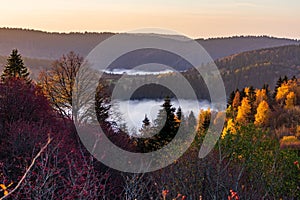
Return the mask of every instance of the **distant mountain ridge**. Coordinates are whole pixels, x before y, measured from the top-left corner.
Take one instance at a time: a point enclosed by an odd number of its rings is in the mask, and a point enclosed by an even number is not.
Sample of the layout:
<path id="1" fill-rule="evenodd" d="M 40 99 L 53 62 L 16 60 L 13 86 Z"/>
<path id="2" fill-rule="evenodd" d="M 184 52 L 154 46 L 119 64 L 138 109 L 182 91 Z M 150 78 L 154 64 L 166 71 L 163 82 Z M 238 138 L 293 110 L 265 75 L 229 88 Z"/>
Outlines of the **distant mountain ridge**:
<path id="1" fill-rule="evenodd" d="M 243 87 L 251 84 L 257 88 L 264 81 L 273 87 L 276 81 L 280 75 L 286 75 L 290 76 L 295 75 L 299 77 L 300 55 L 299 50 L 300 41 L 295 40 L 262 36 L 258 37 L 252 36 L 236 36 L 228 38 L 200 39 L 196 40 L 207 50 L 215 61 L 221 72 L 228 91 L 230 92 L 238 87 Z M 0 28 L 0 69 L 4 66 L 9 55 L 12 49 L 17 48 L 24 59 L 25 65 L 31 69 L 33 79 L 37 78 L 39 72 L 43 69 L 50 66 L 54 59 L 58 59 L 63 54 L 73 51 L 83 56 L 85 56 L 100 42 L 114 35 L 114 33 L 53 33 L 31 30 L 16 29 Z M 173 58 L 171 54 L 163 54 L 160 52 L 142 52 L 136 52 L 122 59 L 113 66 L 114 69 L 120 67 L 130 69 L 133 64 L 138 64 L 141 60 L 151 62 L 151 59 L 156 59 L 166 63 L 169 60 L 171 66 L 177 66 L 179 70 L 187 70 L 190 66 L 180 60 Z"/>
<path id="2" fill-rule="evenodd" d="M 0 28 L 0 55 L 5 56 L 9 55 L 9 54 L 13 48 L 17 48 L 24 57 L 53 60 L 58 58 L 63 54 L 73 51 L 83 56 L 85 56 L 97 45 L 102 41 L 116 34 L 114 33 L 105 32 L 101 33 L 54 33 L 32 30 L 9 28 Z M 235 36 L 235 37 L 203 39 L 196 39 L 208 52 L 214 60 L 217 59 L 234 54 L 252 50 L 266 48 L 296 44 L 300 44 L 300 41 L 288 39 L 263 36 L 255 37 L 257 36 Z M 141 59 L 145 59 L 145 57 L 141 57 Z"/>

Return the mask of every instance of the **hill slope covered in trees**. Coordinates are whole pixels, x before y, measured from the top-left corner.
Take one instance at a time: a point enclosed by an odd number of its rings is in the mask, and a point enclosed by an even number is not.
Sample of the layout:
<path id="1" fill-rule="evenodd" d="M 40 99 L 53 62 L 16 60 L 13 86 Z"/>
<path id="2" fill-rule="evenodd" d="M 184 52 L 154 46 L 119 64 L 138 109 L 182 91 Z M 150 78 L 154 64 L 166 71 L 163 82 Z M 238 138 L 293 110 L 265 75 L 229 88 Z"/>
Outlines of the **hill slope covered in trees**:
<path id="1" fill-rule="evenodd" d="M 102 41 L 114 35 L 116 33 L 52 33 L 33 30 L 16 29 L 0 28 L 0 55 L 8 55 L 13 48 L 17 48 L 21 52 L 24 57 L 52 59 L 56 59 L 71 50 L 83 56 L 85 56 L 97 45 Z M 196 39 L 208 52 L 214 60 L 215 59 L 246 51 L 264 48 L 294 44 L 299 44 L 300 42 L 296 40 L 285 39 L 263 36 L 259 37 L 253 36 L 235 36 L 237 37 L 204 39 Z M 147 57 L 149 55 L 143 55 Z"/>

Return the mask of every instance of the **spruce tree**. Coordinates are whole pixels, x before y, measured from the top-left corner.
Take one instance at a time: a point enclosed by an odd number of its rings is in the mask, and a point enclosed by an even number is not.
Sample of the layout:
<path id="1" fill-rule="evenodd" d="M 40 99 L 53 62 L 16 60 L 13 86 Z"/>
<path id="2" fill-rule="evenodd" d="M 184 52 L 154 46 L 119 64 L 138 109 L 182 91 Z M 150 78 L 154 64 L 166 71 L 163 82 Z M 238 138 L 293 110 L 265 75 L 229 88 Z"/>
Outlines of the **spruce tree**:
<path id="1" fill-rule="evenodd" d="M 182 111 L 180 106 L 177 110 L 176 115 L 178 120 L 181 120 L 182 116 Z"/>
<path id="2" fill-rule="evenodd" d="M 278 90 L 278 88 L 281 87 L 282 83 L 284 82 L 281 76 L 280 76 L 277 82 L 276 83 L 275 89 L 274 90 L 273 97 L 275 100 Z"/>
<path id="3" fill-rule="evenodd" d="M 159 149 L 170 142 L 175 136 L 178 130 L 179 126 L 179 122 L 175 120 L 175 113 L 176 109 L 172 106 L 171 101 L 169 97 L 166 97 L 162 106 L 162 108 L 159 112 L 157 117 L 158 118 L 154 120 L 154 125 L 153 130 L 156 134 L 151 137 L 144 140 L 144 144 L 145 148 L 143 148 L 143 151 L 146 152 L 154 151 Z"/>
<path id="4" fill-rule="evenodd" d="M 10 78 L 21 78 L 25 80 L 26 82 L 30 83 L 31 81 L 29 77 L 29 72 L 22 59 L 21 55 L 19 54 L 17 49 L 13 49 L 12 52 L 7 60 L 7 64 L 4 67 L 3 73 L 2 73 L 1 77 L 2 81 L 4 81 Z"/>
<path id="5" fill-rule="evenodd" d="M 150 125 L 150 121 L 147 116 L 146 114 L 145 117 L 143 121 L 142 120 L 143 124 L 143 128 L 148 127 Z"/>

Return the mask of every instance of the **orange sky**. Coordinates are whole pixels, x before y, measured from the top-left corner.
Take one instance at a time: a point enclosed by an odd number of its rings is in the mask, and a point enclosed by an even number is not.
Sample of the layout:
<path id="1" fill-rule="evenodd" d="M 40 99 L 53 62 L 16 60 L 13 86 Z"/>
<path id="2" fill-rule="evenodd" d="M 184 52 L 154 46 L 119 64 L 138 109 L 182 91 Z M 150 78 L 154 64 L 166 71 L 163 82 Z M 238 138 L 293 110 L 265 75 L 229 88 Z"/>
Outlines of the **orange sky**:
<path id="1" fill-rule="evenodd" d="M 273 0 L 183 0 L 153 0 L 149 1 L 137 0 L 59 0 L 53 0 L 49 1 L 39 0 L 21 0 L 9 1 L 5 0 L 1 1 L 0 14 L 0 27 L 12 27 L 36 29 L 48 31 L 70 32 L 71 31 L 105 31 L 120 32 L 149 27 L 167 29 L 173 30 L 179 33 L 195 38 L 204 37 L 204 38 L 213 37 L 239 35 L 267 35 L 300 39 L 300 16 L 299 11 L 300 5 L 300 1 L 296 0 L 285 1 Z"/>

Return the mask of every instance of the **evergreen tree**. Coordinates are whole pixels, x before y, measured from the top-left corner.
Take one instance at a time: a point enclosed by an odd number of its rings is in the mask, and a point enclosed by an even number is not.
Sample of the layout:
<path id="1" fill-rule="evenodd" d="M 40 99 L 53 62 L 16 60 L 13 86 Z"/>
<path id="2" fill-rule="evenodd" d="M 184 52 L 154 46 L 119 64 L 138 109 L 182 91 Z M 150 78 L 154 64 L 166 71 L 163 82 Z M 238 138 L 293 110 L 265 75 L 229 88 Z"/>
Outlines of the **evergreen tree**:
<path id="1" fill-rule="evenodd" d="M 178 120 L 181 120 L 182 118 L 182 111 L 180 106 L 177 110 L 176 115 Z"/>
<path id="2" fill-rule="evenodd" d="M 17 49 L 13 49 L 12 52 L 7 60 L 7 64 L 4 67 L 3 73 L 2 73 L 1 77 L 2 81 L 4 81 L 10 78 L 20 78 L 24 79 L 27 83 L 30 83 L 31 81 L 29 77 L 29 72 L 27 68 L 24 64 L 22 58 Z"/>
<path id="3" fill-rule="evenodd" d="M 283 79 L 283 82 L 286 83 L 287 83 L 289 79 L 287 79 L 289 78 L 285 75 Z"/>
<path id="4" fill-rule="evenodd" d="M 233 101 L 235 97 L 235 91 L 232 91 L 230 95 L 228 100 L 227 105 L 228 106 L 232 105 Z"/>
<path id="5" fill-rule="evenodd" d="M 184 116 L 182 117 L 180 126 L 182 126 L 184 127 L 180 129 L 183 131 L 185 132 L 183 133 L 194 133 L 196 129 L 196 120 L 195 116 L 192 111 L 191 111 L 189 115 L 187 116 L 189 117 L 184 117 Z"/>
<path id="6" fill-rule="evenodd" d="M 150 121 L 147 116 L 146 114 L 145 117 L 143 121 L 142 120 L 143 124 L 143 126 L 142 124 L 143 128 L 150 126 Z"/>
<path id="7" fill-rule="evenodd" d="M 274 91 L 273 97 L 275 100 L 278 90 L 278 88 L 281 87 L 281 86 L 283 82 L 281 75 L 276 83 L 276 85 Z"/>
<path id="8" fill-rule="evenodd" d="M 192 110 L 189 115 L 187 120 L 187 124 L 190 129 L 191 130 L 195 131 L 197 120 L 196 122 L 196 118 Z"/>
<path id="9" fill-rule="evenodd" d="M 180 123 L 176 120 L 174 112 L 177 110 L 172 106 L 171 101 L 169 97 L 166 97 L 162 106 L 162 108 L 159 112 L 157 119 L 154 120 L 154 125 L 153 130 L 156 134 L 151 137 L 144 140 L 142 150 L 143 148 L 143 152 L 147 152 L 154 151 L 161 148 L 165 145 L 169 143 L 175 136 L 178 130 L 179 126 Z"/>

